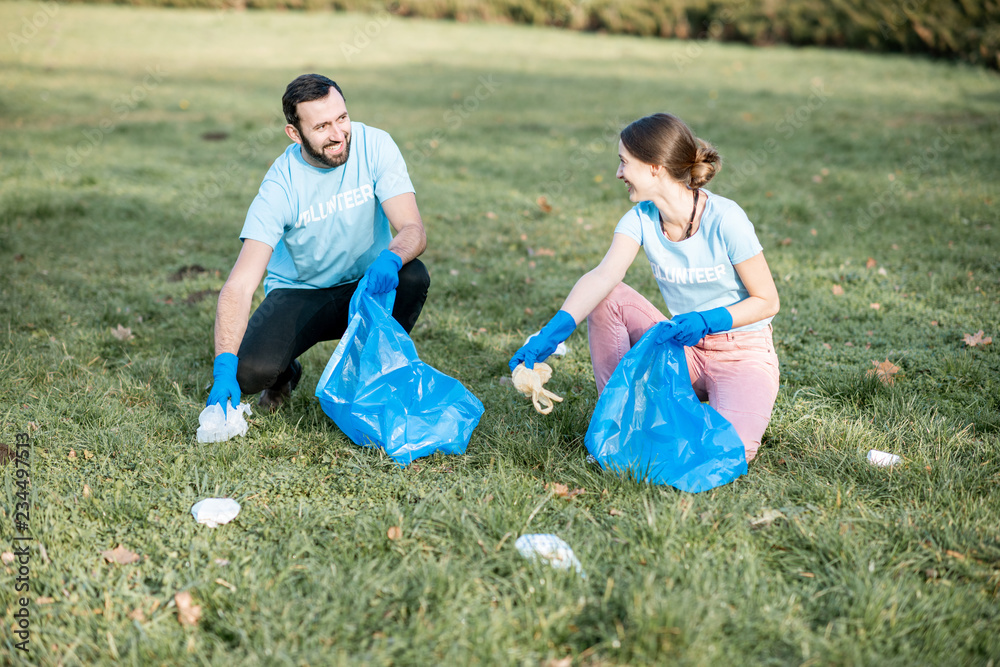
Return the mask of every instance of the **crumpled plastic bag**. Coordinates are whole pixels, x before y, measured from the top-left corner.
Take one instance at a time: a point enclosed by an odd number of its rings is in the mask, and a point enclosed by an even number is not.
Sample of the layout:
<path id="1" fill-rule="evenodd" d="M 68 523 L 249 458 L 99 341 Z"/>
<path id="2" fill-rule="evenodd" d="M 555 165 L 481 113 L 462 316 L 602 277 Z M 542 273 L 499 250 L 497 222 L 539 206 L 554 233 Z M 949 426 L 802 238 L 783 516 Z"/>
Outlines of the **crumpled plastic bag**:
<path id="1" fill-rule="evenodd" d="M 536 362 L 533 369 L 528 369 L 523 363 L 518 365 L 512 372 L 512 382 L 514 387 L 525 396 L 531 399 L 536 411 L 544 415 L 551 413 L 554 407 L 554 402 L 562 402 L 563 398 L 550 391 L 543 388 L 544 384 L 548 382 L 552 375 L 552 368 L 543 362 Z"/>
<path id="2" fill-rule="evenodd" d="M 536 560 L 540 559 L 549 563 L 552 567 L 562 570 L 574 569 L 583 578 L 587 578 L 581 564 L 568 544 L 556 535 L 550 534 L 523 534 L 516 540 L 515 546 L 521 555 L 530 560 Z"/>
<path id="3" fill-rule="evenodd" d="M 244 436 L 248 430 L 248 424 L 245 419 L 244 415 L 252 415 L 250 404 L 242 403 L 234 408 L 228 401 L 225 414 L 219 404 L 208 405 L 200 414 L 199 419 L 200 426 L 197 430 L 197 439 L 199 443 L 206 443 L 223 442 L 235 436 Z"/>
<path id="4" fill-rule="evenodd" d="M 683 346 L 672 341 L 662 344 L 655 342 L 657 327 L 652 327 L 632 348 L 619 363 L 598 399 L 585 439 L 587 449 L 604 469 L 628 473 L 637 480 L 669 485 L 690 493 L 700 492 L 726 484 L 748 472 L 744 446 L 734 427 L 713 408 L 701 402 L 694 393 Z"/>
<path id="5" fill-rule="evenodd" d="M 241 508 L 238 502 L 230 498 L 208 498 L 198 502 L 191 508 L 191 512 L 197 522 L 213 528 L 229 522 L 239 514 Z"/>
<path id="6" fill-rule="evenodd" d="M 867 460 L 874 465 L 881 467 L 890 467 L 900 463 L 901 459 L 899 456 L 888 452 L 873 449 L 868 452 Z"/>

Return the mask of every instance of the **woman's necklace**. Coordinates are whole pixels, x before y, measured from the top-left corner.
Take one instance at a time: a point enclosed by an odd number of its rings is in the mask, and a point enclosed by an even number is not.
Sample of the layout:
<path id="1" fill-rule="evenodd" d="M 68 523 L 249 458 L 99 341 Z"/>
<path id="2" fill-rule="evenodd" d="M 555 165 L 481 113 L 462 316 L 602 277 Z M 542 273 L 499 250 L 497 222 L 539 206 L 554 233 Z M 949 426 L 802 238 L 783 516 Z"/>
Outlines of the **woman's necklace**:
<path id="1" fill-rule="evenodd" d="M 698 203 L 700 190 L 695 188 L 694 192 L 693 205 L 690 219 L 685 229 L 684 235 L 681 240 L 685 240 L 691 237 L 693 229 L 693 225 Z M 667 234 L 664 228 L 663 230 L 662 216 L 661 217 L 661 228 L 665 235 Z"/>

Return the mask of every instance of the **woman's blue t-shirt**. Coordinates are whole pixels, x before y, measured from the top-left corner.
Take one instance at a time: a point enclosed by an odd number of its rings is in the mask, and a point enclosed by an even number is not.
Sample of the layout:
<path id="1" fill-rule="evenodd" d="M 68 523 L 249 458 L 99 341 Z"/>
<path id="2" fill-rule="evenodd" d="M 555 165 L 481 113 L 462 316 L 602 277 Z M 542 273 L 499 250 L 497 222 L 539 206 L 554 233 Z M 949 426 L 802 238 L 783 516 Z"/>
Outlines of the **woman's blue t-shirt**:
<path id="1" fill-rule="evenodd" d="M 642 246 L 648 258 L 665 303 L 672 316 L 693 311 L 701 311 L 732 305 L 748 297 L 749 293 L 734 267 L 763 251 L 752 224 L 740 206 L 732 201 L 701 188 L 701 193 L 707 197 L 699 228 L 691 237 L 678 242 L 671 241 L 662 233 L 659 211 L 652 201 L 640 202 L 621 218 L 614 232 L 630 237 Z M 771 322 L 771 317 L 731 330 L 736 331 L 753 331 L 765 328 Z"/>

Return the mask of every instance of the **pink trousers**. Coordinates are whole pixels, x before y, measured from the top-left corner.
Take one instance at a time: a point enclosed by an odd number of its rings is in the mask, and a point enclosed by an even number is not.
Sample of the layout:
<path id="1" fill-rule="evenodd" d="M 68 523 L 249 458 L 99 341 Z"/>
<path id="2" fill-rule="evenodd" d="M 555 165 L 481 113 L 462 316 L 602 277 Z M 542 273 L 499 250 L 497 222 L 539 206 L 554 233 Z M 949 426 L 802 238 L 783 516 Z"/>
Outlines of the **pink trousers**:
<path id="1" fill-rule="evenodd" d="M 699 400 L 706 401 L 734 426 L 743 441 L 748 462 L 756 456 L 762 436 L 769 422 L 779 385 L 778 361 L 773 346 L 771 330 L 770 326 L 759 331 L 726 333 L 706 336 L 695 347 L 684 347 L 693 388 Z M 618 363 L 647 330 L 667 318 L 644 297 L 624 283 L 620 283 L 595 309 L 588 318 L 589 343 L 598 392 L 602 392 Z"/>

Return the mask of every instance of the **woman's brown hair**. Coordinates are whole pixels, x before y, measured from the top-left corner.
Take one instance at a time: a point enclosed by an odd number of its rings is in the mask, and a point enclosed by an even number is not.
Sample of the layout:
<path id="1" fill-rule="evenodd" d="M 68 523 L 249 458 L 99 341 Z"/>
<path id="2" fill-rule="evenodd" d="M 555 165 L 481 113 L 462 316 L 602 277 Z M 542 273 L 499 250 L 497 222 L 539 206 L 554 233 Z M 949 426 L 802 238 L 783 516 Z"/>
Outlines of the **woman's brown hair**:
<path id="1" fill-rule="evenodd" d="M 702 187 L 710 181 L 721 168 L 721 157 L 712 145 L 695 137 L 689 127 L 676 116 L 666 113 L 657 113 L 636 120 L 623 129 L 620 135 L 622 143 L 631 155 L 647 164 L 664 166 L 674 179 L 693 189 Z"/>

